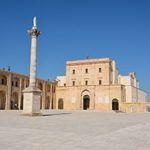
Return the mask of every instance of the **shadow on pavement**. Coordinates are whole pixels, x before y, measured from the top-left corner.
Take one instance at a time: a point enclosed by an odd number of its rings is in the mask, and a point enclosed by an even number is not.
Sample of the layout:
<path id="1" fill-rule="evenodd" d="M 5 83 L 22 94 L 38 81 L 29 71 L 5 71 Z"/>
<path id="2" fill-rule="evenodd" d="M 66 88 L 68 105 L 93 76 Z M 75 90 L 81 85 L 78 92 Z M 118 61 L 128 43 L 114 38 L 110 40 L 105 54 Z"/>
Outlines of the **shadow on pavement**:
<path id="1" fill-rule="evenodd" d="M 62 115 L 68 115 L 73 113 L 58 113 L 56 114 L 43 114 L 43 116 L 49 116 Z"/>

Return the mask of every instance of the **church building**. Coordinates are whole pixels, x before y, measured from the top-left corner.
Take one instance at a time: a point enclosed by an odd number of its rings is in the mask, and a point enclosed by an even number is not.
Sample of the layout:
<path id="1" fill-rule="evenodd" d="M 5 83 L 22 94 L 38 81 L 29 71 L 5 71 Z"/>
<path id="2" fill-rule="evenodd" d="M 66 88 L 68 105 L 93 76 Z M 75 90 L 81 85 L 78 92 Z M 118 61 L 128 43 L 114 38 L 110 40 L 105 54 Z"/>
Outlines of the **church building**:
<path id="1" fill-rule="evenodd" d="M 100 59 L 92 59 L 73 61 L 66 61 L 66 76 L 58 76 L 57 79 L 58 83 L 56 89 L 56 109 L 79 110 L 98 110 L 109 111 L 113 110 L 125 112 L 143 112 L 147 111 L 147 107 L 150 106 L 150 103 L 147 102 L 147 93 L 139 88 L 139 83 L 134 72 L 129 73 L 129 75 L 125 76 L 120 75 L 118 70 L 116 66 L 116 62 L 109 58 L 104 58 Z"/>

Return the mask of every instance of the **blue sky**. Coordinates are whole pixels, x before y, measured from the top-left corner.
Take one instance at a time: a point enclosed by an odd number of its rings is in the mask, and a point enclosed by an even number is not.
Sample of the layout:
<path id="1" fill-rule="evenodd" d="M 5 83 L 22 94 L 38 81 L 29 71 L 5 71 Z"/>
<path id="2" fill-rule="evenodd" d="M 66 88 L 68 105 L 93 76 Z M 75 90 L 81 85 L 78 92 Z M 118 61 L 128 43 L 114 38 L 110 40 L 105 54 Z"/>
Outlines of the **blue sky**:
<path id="1" fill-rule="evenodd" d="M 100 58 L 109 57 L 117 61 L 119 71 L 122 75 L 126 75 L 130 72 L 136 72 L 142 88 L 150 93 L 149 79 L 150 75 L 150 71 L 149 67 L 150 61 L 150 0 L 73 0 L 0 0 L 0 27 L 1 31 L 0 38 L 0 52 L 1 50 L 0 68 L 11 66 L 12 71 L 24 74 L 29 74 L 30 37 L 26 31 L 31 28 L 33 16 L 37 16 L 38 26 L 42 33 L 39 38 L 38 47 L 38 77 L 41 78 L 53 80 L 58 75 L 65 75 L 65 61 L 70 60 L 74 60 L 85 59 L 86 55 L 88 55 L 92 58 Z"/>

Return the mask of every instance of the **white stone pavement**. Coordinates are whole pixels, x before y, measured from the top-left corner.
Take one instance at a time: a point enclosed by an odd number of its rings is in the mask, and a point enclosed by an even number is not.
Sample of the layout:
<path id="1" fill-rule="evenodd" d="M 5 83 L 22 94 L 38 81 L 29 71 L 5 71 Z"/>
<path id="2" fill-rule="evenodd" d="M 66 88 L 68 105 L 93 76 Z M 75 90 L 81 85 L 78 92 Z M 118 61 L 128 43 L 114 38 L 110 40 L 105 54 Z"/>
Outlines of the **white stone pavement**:
<path id="1" fill-rule="evenodd" d="M 123 113 L 106 112 L 94 111 L 42 111 L 45 116 L 37 117 L 32 117 L 20 116 L 21 111 L 4 111 L 0 110 L 0 150 L 150 150 L 150 114 L 148 113 L 141 114 Z"/>

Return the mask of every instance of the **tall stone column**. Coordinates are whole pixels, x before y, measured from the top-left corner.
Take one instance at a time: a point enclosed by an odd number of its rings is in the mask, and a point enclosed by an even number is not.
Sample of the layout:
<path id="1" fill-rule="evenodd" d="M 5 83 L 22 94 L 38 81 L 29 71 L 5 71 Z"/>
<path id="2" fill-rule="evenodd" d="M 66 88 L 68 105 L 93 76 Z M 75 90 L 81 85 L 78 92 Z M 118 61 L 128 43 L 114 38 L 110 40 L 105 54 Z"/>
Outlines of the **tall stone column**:
<path id="1" fill-rule="evenodd" d="M 31 37 L 31 48 L 30 65 L 30 74 L 29 87 L 23 90 L 23 95 L 24 99 L 23 106 L 23 110 L 22 115 L 33 116 L 37 116 L 41 115 L 40 109 L 40 105 L 41 91 L 38 87 L 37 89 L 36 79 L 37 63 L 37 41 L 38 37 L 41 33 L 38 29 L 36 23 L 36 19 L 34 16 L 33 22 L 33 26 L 31 30 L 28 30 L 28 32 Z"/>

